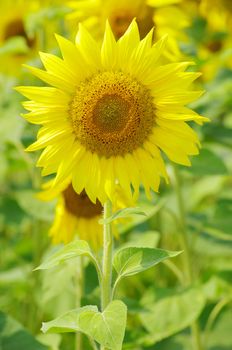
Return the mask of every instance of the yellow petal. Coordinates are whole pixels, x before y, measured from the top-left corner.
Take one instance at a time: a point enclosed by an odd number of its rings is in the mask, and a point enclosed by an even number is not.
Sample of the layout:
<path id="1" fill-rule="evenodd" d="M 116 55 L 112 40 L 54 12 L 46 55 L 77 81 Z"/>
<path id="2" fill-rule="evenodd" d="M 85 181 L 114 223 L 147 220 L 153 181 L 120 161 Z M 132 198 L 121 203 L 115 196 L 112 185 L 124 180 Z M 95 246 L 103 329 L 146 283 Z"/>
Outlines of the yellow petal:
<path id="1" fill-rule="evenodd" d="M 108 20 L 106 23 L 106 26 L 104 38 L 101 51 L 102 63 L 105 69 L 107 69 L 111 70 L 115 67 L 117 59 L 116 41 L 113 34 L 110 26 Z"/>

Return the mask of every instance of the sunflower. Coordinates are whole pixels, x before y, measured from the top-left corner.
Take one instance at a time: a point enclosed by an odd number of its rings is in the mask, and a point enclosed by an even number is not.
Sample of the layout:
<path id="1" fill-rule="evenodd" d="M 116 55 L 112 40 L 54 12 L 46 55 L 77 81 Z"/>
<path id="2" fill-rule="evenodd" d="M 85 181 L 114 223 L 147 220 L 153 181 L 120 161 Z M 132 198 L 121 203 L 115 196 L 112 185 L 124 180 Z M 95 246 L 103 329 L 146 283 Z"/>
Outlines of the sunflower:
<path id="1" fill-rule="evenodd" d="M 164 34 L 168 34 L 168 40 L 167 51 L 164 53 L 170 57 L 174 56 L 180 56 L 180 52 L 178 46 L 177 41 L 182 41 L 187 40 L 183 30 L 188 26 L 188 21 L 187 17 L 177 4 L 181 2 L 181 0 L 126 0 L 84 0 L 80 1 L 72 1 L 68 4 L 73 11 L 67 16 L 74 24 L 76 30 L 76 22 L 84 22 L 85 25 L 97 39 L 101 39 L 104 34 L 106 19 L 108 19 L 114 34 L 117 40 L 125 33 L 131 22 L 136 17 L 141 38 L 145 37 L 152 28 L 155 27 L 154 35 L 156 40 L 161 38 Z"/>
<path id="2" fill-rule="evenodd" d="M 200 70 L 202 71 L 203 75 L 203 80 L 206 81 L 212 80 L 219 71 L 224 68 L 232 68 L 232 41 L 230 36 L 223 38 L 211 38 L 206 42 L 202 43 L 198 45 L 197 54 L 200 60 L 201 64 Z"/>
<path id="3" fill-rule="evenodd" d="M 200 6 L 200 12 L 202 16 L 206 19 L 209 26 L 213 31 L 220 31 L 218 32 L 227 31 L 232 32 L 232 1 L 230 0 L 202 0 Z"/>
<path id="4" fill-rule="evenodd" d="M 102 204 L 109 198 L 114 201 L 117 185 L 130 197 L 138 195 L 140 184 L 144 186 L 147 196 L 150 197 L 150 190 L 158 191 L 161 177 L 168 178 L 161 154 L 162 150 L 173 162 L 190 166 L 189 156 L 198 154 L 199 141 L 197 135 L 185 121 L 194 121 L 201 123 L 208 120 L 185 106 L 200 96 L 202 92 L 189 90 L 189 86 L 200 74 L 184 71 L 190 64 L 185 62 L 160 65 L 159 58 L 165 47 L 165 38 L 152 45 L 152 31 L 140 42 L 137 23 L 133 21 L 125 34 L 117 42 L 108 23 L 101 48 L 84 27 L 80 25 L 75 45 L 61 36 L 56 36 L 64 59 L 62 59 L 50 54 L 40 53 L 46 71 L 30 67 L 31 72 L 54 87 L 17 87 L 18 91 L 31 100 L 24 103 L 24 107 L 30 112 L 24 116 L 30 122 L 43 125 L 38 134 L 38 140 L 29 147 L 28 152 L 45 148 L 38 161 L 38 166 L 43 167 L 42 175 L 56 173 L 54 186 L 58 185 L 70 176 L 74 190 L 79 194 L 84 190 L 95 204 L 97 198 Z"/>
<path id="5" fill-rule="evenodd" d="M 100 202 L 97 200 L 95 204 L 90 200 L 84 190 L 79 195 L 75 192 L 72 185 L 69 181 L 66 181 L 54 190 L 53 188 L 48 188 L 51 183 L 46 184 L 47 189 L 38 195 L 39 198 L 43 200 L 50 200 L 55 198 L 59 199 L 57 201 L 54 221 L 49 231 L 49 235 L 50 235 L 54 244 L 63 243 L 67 243 L 73 240 L 76 235 L 81 239 L 86 240 L 91 244 L 94 249 L 96 249 L 100 247 L 102 243 L 102 226 L 97 222 L 101 219 L 103 207 Z"/>
<path id="6" fill-rule="evenodd" d="M 194 34 L 194 36 L 189 38 L 192 42 L 196 50 L 196 54 L 200 65 L 199 69 L 203 72 L 202 80 L 206 81 L 211 80 L 219 70 L 225 67 L 231 67 L 232 45 L 231 35 L 228 31 L 229 18 L 231 15 L 232 5 L 231 1 L 215 0 L 184 0 L 182 3 L 182 8 L 189 14 L 189 18 L 192 17 L 193 27 L 191 33 L 197 33 L 200 25 L 201 36 Z"/>
<path id="7" fill-rule="evenodd" d="M 99 249 L 102 245 L 102 226 L 98 221 L 102 218 L 103 206 L 98 200 L 94 203 L 90 200 L 84 189 L 79 195 L 75 192 L 70 181 L 67 180 L 55 188 L 52 185 L 52 181 L 50 181 L 43 186 L 44 191 L 39 193 L 37 197 L 42 200 L 47 201 L 57 199 L 54 221 L 49 231 L 49 235 L 50 235 L 54 244 L 64 243 L 65 244 L 73 240 L 76 235 L 81 239 L 88 241 L 95 250 Z M 116 200 L 114 204 L 114 209 L 115 211 L 126 206 L 134 206 L 134 202 L 130 201 L 118 187 L 116 193 Z M 114 235 L 117 237 L 118 235 L 115 224 L 113 228 Z"/>
<path id="8" fill-rule="evenodd" d="M 0 59 L 1 71 L 8 72 L 13 72 L 18 69 L 23 62 L 29 57 L 32 51 L 36 49 L 36 45 L 37 43 L 34 34 L 28 32 L 25 25 L 25 19 L 28 14 L 34 10 L 35 12 L 39 5 L 38 1 L 12 0 L 8 0 L 4 1 L 1 1 L 0 8 L 1 14 L 4 14 L 1 16 L 0 31 Z M 11 44 L 13 39 L 19 39 L 18 44 L 16 42 Z"/>

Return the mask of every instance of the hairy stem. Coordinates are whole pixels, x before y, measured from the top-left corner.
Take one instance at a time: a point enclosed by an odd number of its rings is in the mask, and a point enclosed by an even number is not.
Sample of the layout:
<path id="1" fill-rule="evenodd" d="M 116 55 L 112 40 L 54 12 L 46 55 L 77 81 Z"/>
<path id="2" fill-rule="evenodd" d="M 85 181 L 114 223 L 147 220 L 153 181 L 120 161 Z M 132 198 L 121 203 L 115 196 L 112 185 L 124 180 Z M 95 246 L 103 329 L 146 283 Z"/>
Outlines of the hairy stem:
<path id="1" fill-rule="evenodd" d="M 103 254 L 102 271 L 102 275 L 101 298 L 101 306 L 103 312 L 104 310 L 110 302 L 112 298 L 112 266 L 113 244 L 113 238 L 111 226 L 111 223 L 105 223 L 104 225 L 103 240 Z M 112 204 L 109 199 L 104 205 L 104 219 L 106 219 L 110 217 L 112 213 Z M 101 350 L 106 350 L 106 348 L 101 346 Z"/>
<path id="2" fill-rule="evenodd" d="M 77 278 L 77 288 L 78 286 L 77 295 L 77 301 L 76 305 L 77 307 L 81 307 L 81 300 L 84 293 L 85 284 L 84 267 L 84 257 L 82 256 L 78 259 L 80 264 L 79 266 Z M 83 336 L 81 332 L 77 332 L 76 334 L 75 345 L 75 349 L 77 350 L 81 350 L 83 349 L 83 345 L 82 340 L 83 342 Z"/>
<path id="3" fill-rule="evenodd" d="M 179 237 L 182 248 L 184 250 L 183 255 L 183 265 L 184 265 L 186 285 L 191 285 L 194 279 L 193 276 L 193 269 L 191 252 L 188 240 L 188 231 L 186 221 L 186 215 L 184 201 L 182 194 L 181 187 L 181 180 L 179 172 L 176 166 L 174 166 L 175 182 L 175 187 L 178 209 L 179 214 L 180 230 Z M 199 325 L 197 321 L 192 324 L 191 329 L 193 344 L 193 350 L 203 350 L 202 342 L 200 332 Z"/>

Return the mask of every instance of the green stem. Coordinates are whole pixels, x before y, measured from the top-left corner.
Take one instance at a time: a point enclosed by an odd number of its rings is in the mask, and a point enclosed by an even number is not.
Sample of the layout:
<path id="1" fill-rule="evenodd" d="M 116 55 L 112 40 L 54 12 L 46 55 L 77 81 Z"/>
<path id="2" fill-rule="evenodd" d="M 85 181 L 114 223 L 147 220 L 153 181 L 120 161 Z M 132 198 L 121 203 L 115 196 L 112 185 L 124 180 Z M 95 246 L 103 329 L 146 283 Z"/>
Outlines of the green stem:
<path id="1" fill-rule="evenodd" d="M 180 284 L 184 284 L 184 276 L 182 272 L 172 261 L 168 260 L 167 260 L 163 262 L 164 264 L 165 265 L 171 270 L 178 280 L 179 280 Z"/>
<path id="2" fill-rule="evenodd" d="M 179 215 L 179 220 L 181 232 L 180 231 L 179 237 L 181 245 L 184 251 L 184 253 L 182 254 L 185 271 L 186 283 L 188 285 L 192 283 L 193 279 L 192 264 L 191 259 L 191 255 L 189 247 L 189 244 L 187 236 L 187 231 L 186 216 L 183 198 L 181 188 L 181 180 L 179 172 L 176 166 L 174 167 L 175 181 L 176 179 L 175 187 L 177 200 Z"/>
<path id="3" fill-rule="evenodd" d="M 92 338 L 88 337 L 89 342 L 93 350 L 98 350 L 98 347 L 95 342 Z"/>
<path id="4" fill-rule="evenodd" d="M 183 261 L 185 272 L 186 285 L 189 286 L 193 283 L 194 279 L 193 274 L 193 269 L 191 252 L 188 240 L 188 232 L 186 220 L 186 215 L 183 196 L 182 197 L 181 184 L 181 179 L 180 174 L 177 167 L 174 165 L 175 182 L 175 186 L 177 202 L 179 214 L 179 220 L 181 228 L 179 235 L 180 243 L 184 251 L 182 255 L 183 257 Z M 199 325 L 197 321 L 192 324 L 191 329 L 193 342 L 193 346 L 194 350 L 203 350 L 200 332 Z"/>
<path id="5" fill-rule="evenodd" d="M 111 223 L 105 223 L 104 225 L 103 240 L 103 254 L 102 271 L 102 275 L 101 298 L 101 306 L 103 312 L 104 310 L 110 302 L 112 298 L 112 266 L 113 244 L 113 238 L 111 226 Z M 111 216 L 112 214 L 112 204 L 109 199 L 104 205 L 104 218 L 105 220 Z M 101 350 L 106 350 L 106 348 L 101 346 Z"/>
<path id="6" fill-rule="evenodd" d="M 205 347 L 207 346 L 210 334 L 210 331 L 217 317 L 220 313 L 223 308 L 229 303 L 231 302 L 231 298 L 224 298 L 217 303 L 211 312 L 206 324 L 205 331 L 204 343 Z"/>
<path id="7" fill-rule="evenodd" d="M 77 301 L 76 305 L 77 307 L 81 307 L 81 300 L 84 293 L 85 284 L 84 267 L 84 258 L 82 255 L 79 259 L 80 264 L 78 272 L 77 281 Z M 81 332 L 77 332 L 76 335 L 75 343 L 76 347 L 75 346 L 76 350 L 82 350 L 83 348 L 83 337 Z"/>

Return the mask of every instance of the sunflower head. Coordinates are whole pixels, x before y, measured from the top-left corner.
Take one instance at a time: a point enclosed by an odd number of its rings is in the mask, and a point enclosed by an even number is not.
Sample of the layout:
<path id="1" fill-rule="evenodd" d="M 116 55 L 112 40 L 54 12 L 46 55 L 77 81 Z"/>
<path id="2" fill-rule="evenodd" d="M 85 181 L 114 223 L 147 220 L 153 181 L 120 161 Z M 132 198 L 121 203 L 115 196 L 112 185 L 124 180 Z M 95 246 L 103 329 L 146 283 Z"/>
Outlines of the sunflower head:
<path id="1" fill-rule="evenodd" d="M 230 34 L 232 31 L 232 1 L 230 0 L 202 0 L 201 4 L 200 5 L 200 11 L 201 15 L 205 18 L 211 30 L 220 32 L 229 30 Z"/>
<path id="2" fill-rule="evenodd" d="M 71 214 L 76 217 L 79 218 L 84 218 L 88 220 L 97 216 L 101 216 L 103 208 L 101 204 L 98 200 L 94 203 L 91 201 L 84 190 L 79 194 L 78 194 L 74 191 L 73 187 L 70 183 L 69 185 L 62 193 L 66 210 Z"/>
<path id="3" fill-rule="evenodd" d="M 68 243 L 76 237 L 80 239 L 88 241 L 88 242 L 95 251 L 101 249 L 103 240 L 102 229 L 102 225 L 98 223 L 102 217 L 103 207 L 98 200 L 94 204 L 89 198 L 84 189 L 80 194 L 76 193 L 72 185 L 69 181 L 65 181 L 54 189 L 52 185 L 53 181 L 49 181 L 43 187 L 43 191 L 36 196 L 43 201 L 49 201 L 53 199 L 57 199 L 54 221 L 49 231 L 49 235 L 51 236 L 53 244 Z M 125 207 L 134 205 L 119 188 L 117 187 L 117 193 L 116 200 L 114 204 L 114 211 Z M 116 225 L 113 225 L 113 232 L 116 238 L 118 234 Z"/>
<path id="4" fill-rule="evenodd" d="M 147 4 L 145 0 L 126 0 L 128 1 L 120 0 L 87 0 L 83 1 L 79 1 L 78 3 L 73 1 L 69 3 L 71 13 L 67 16 L 73 23 L 84 21 L 91 31 L 97 38 L 101 37 L 104 30 L 106 19 L 108 19 L 113 32 L 117 39 L 121 37 L 125 33 L 133 19 L 136 17 L 141 36 L 144 37 L 150 30 L 153 26 L 153 9 L 149 6 Z"/>
<path id="5" fill-rule="evenodd" d="M 164 1 L 150 0 L 84 0 L 82 1 L 70 1 L 69 5 L 71 11 L 68 15 L 69 22 L 73 23 L 75 30 L 77 22 L 83 22 L 85 26 L 89 29 L 96 39 L 101 39 L 104 34 L 106 20 L 108 19 L 113 33 L 117 40 L 124 35 L 133 19 L 136 18 L 141 39 L 145 37 L 153 27 L 155 28 L 153 35 L 156 40 L 160 39 L 164 34 L 168 34 L 167 48 L 165 54 L 170 59 L 174 59 L 174 57 L 180 57 L 181 53 L 177 42 L 187 40 L 183 30 L 189 25 L 189 21 L 186 15 L 180 6 L 181 0 L 166 0 Z"/>
<path id="6" fill-rule="evenodd" d="M 100 156 L 108 158 L 119 155 L 124 156 L 138 147 L 142 146 L 152 129 L 153 125 L 155 110 L 151 95 L 147 89 L 129 75 L 121 72 L 111 72 L 107 71 L 96 75 L 90 80 L 80 85 L 75 92 L 73 99 L 70 105 L 70 114 L 74 132 L 86 149 L 93 153 L 98 153 Z"/>
<path id="7" fill-rule="evenodd" d="M 5 14 L 1 17 L 0 30 L 0 48 L 1 46 L 0 60 L 1 70 L 8 73 L 17 74 L 20 66 L 32 53 L 36 49 L 37 43 L 35 35 L 28 32 L 25 22 L 28 15 L 38 9 L 39 5 L 38 1 L 32 0 L 33 1 L 17 0 L 10 0 L 6 1 L 2 1 L 0 5 L 0 10 L 2 14 Z M 18 40 L 16 45 L 13 44 L 13 40 Z"/>
<path id="8" fill-rule="evenodd" d="M 26 32 L 25 26 L 24 22 L 25 16 L 29 9 L 26 5 L 25 1 L 17 0 L 15 1 L 9 0 L 5 2 L 1 2 L 0 8 L 2 13 L 4 13 L 4 17 L 3 15 L 1 19 L 0 32 L 0 41 L 1 45 L 7 40 L 13 37 L 23 37 L 26 41 L 30 39 L 29 38 Z"/>
<path id="9" fill-rule="evenodd" d="M 186 105 L 202 94 L 198 91 L 191 91 L 189 86 L 200 74 L 185 71 L 189 63 L 174 63 L 161 65 L 159 59 L 163 52 L 165 44 L 165 38 L 152 45 L 152 30 L 141 42 L 137 25 L 134 20 L 125 34 L 117 42 L 108 23 L 102 46 L 98 44 L 81 24 L 75 44 L 57 35 L 57 39 L 64 59 L 48 54 L 40 54 L 46 70 L 29 67 L 36 76 L 54 87 L 19 87 L 19 91 L 31 100 L 23 104 L 30 112 L 24 117 L 31 122 L 43 125 L 39 132 L 37 141 L 27 149 L 31 151 L 45 148 L 38 161 L 38 165 L 43 167 L 43 175 L 57 173 L 53 186 L 57 186 L 68 178 L 76 193 L 80 194 L 84 191 L 95 204 L 97 199 L 103 204 L 109 198 L 114 201 L 116 194 L 116 187 L 120 186 L 130 198 L 138 194 L 140 185 L 144 186 L 147 196 L 150 196 L 150 190 L 158 191 L 161 176 L 168 180 L 161 152 L 162 150 L 173 162 L 190 166 L 189 156 L 197 154 L 199 142 L 197 136 L 187 123 L 192 120 L 201 123 L 207 119 L 190 110 Z"/>
<path id="10" fill-rule="evenodd" d="M 70 183 L 63 191 L 59 193 L 56 208 L 54 221 L 49 231 L 49 235 L 50 235 L 54 244 L 63 243 L 68 243 L 73 240 L 76 236 L 80 239 L 87 240 L 94 250 L 98 250 L 102 244 L 102 228 L 98 221 L 100 220 L 103 208 L 98 200 L 95 205 L 88 197 L 83 190 L 79 195 L 75 191 Z"/>

